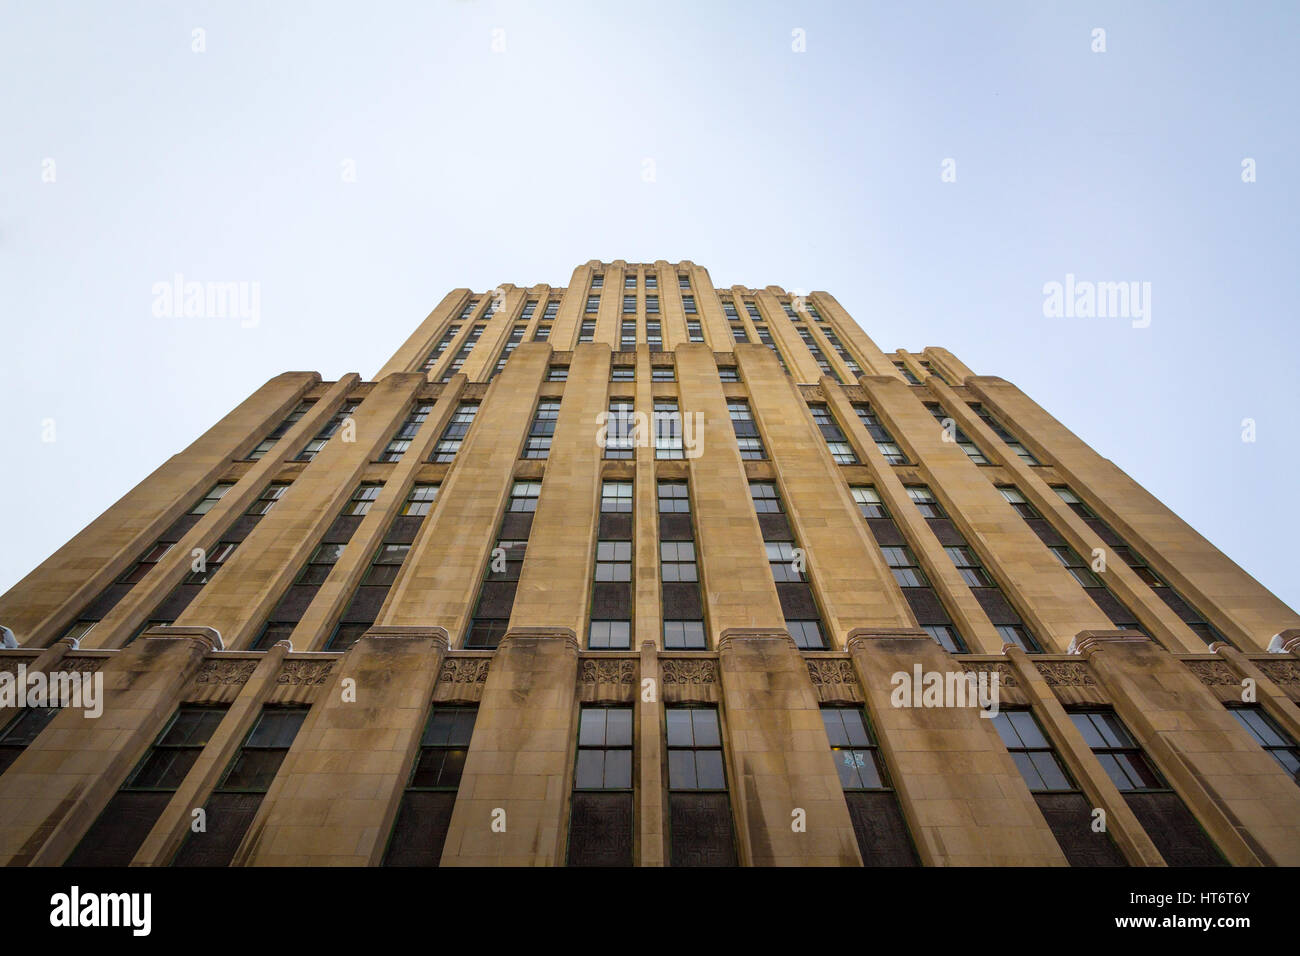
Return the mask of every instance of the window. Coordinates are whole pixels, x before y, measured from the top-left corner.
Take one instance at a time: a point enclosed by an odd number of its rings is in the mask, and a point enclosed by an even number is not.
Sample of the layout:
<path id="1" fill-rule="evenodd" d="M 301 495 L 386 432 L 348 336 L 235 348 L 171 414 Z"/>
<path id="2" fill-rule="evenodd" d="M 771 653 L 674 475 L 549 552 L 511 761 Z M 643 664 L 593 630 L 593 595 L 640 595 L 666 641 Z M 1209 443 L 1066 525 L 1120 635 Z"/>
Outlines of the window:
<path id="1" fill-rule="evenodd" d="M 843 345 L 835 333 L 828 327 L 822 327 L 822 332 L 850 371 L 855 376 L 861 373 L 862 369 Z M 825 321 L 819 317 L 813 309 L 814 317 L 819 321 Z"/>
<path id="2" fill-rule="evenodd" d="M 127 866 L 226 715 L 225 707 L 181 706 L 66 861 L 68 866 Z"/>
<path id="3" fill-rule="evenodd" d="M 673 401 L 656 400 L 654 406 L 655 458 L 660 459 L 684 459 L 682 423 L 681 415 L 677 403 Z"/>
<path id="4" fill-rule="evenodd" d="M 1230 712 L 1252 736 L 1277 762 L 1291 777 L 1294 782 L 1300 785 L 1300 748 L 1260 706 L 1233 706 L 1228 708 Z"/>
<path id="5" fill-rule="evenodd" d="M 694 582 L 698 580 L 698 574 L 693 541 L 660 541 L 661 559 L 661 578 L 663 582 Z"/>
<path id="6" fill-rule="evenodd" d="M 476 416 L 479 407 L 477 403 L 460 403 L 455 411 L 436 446 L 432 461 L 440 463 L 451 462 L 458 452 L 466 435 Z"/>
<path id="7" fill-rule="evenodd" d="M 761 318 L 760 313 L 755 303 L 751 300 L 746 300 L 744 303 L 746 310 L 751 319 L 758 322 Z"/>
<path id="8" fill-rule="evenodd" d="M 475 310 L 480 303 L 480 299 L 470 299 L 463 308 L 460 314 L 460 319 L 467 319 Z"/>
<path id="9" fill-rule="evenodd" d="M 968 649 L 960 635 L 952 624 L 935 625 L 931 624 L 921 624 L 920 627 L 943 648 L 954 654 L 968 653 Z"/>
<path id="10" fill-rule="evenodd" d="M 604 458 L 609 459 L 630 459 L 634 457 L 635 430 L 635 414 L 633 404 L 629 401 L 612 401 L 609 406 L 605 428 L 605 445 Z"/>
<path id="11" fill-rule="evenodd" d="M 825 649 L 826 645 L 819 620 L 813 619 L 804 620 L 786 618 L 785 623 L 788 631 L 798 647 L 805 650 L 816 650 Z"/>
<path id="12" fill-rule="evenodd" d="M 620 349 L 623 351 L 631 351 L 635 349 L 636 345 L 636 324 L 635 319 L 621 322 L 621 334 Z"/>
<path id="13" fill-rule="evenodd" d="M 690 283 L 689 276 L 685 274 L 679 274 L 678 277 L 679 285 L 679 289 L 684 290 L 690 290 Z"/>
<path id="14" fill-rule="evenodd" d="M 373 503 L 378 498 L 383 486 L 383 482 L 369 482 L 361 484 L 344 507 L 343 514 L 349 516 L 363 516 L 368 513 Z"/>
<path id="15" fill-rule="evenodd" d="M 475 324 L 440 380 L 443 383 L 450 382 L 452 377 L 460 372 L 485 328 L 485 324 Z"/>
<path id="16" fill-rule="evenodd" d="M 581 709 L 578 739 L 578 752 L 575 767 L 575 790 L 632 790 L 632 776 L 633 709 L 629 707 L 612 707 L 590 706 Z"/>
<path id="17" fill-rule="evenodd" d="M 774 484 L 769 482 L 750 482 L 750 488 L 751 498 L 756 512 L 760 514 L 771 513 L 783 513 L 781 500 Z"/>
<path id="18" fill-rule="evenodd" d="M 688 340 L 693 343 L 702 343 L 705 341 L 701 324 L 698 320 L 688 320 L 686 324 L 688 335 Z"/>
<path id="19" fill-rule="evenodd" d="M 360 401 L 349 401 L 343 403 L 328 422 L 293 460 L 300 461 L 312 461 L 329 439 L 356 410 L 359 406 Z"/>
<path id="20" fill-rule="evenodd" d="M 546 380 L 553 382 L 562 382 L 567 381 L 569 370 L 569 366 L 559 365 L 549 365 Z"/>
<path id="21" fill-rule="evenodd" d="M 1074 785 L 1037 721 L 1029 710 L 1003 708 L 991 719 L 1031 792 L 1075 790 Z"/>
<path id="22" fill-rule="evenodd" d="M 314 400 L 302 402 L 274 429 L 247 456 L 247 460 L 258 460 L 266 454 L 307 412 L 315 404 Z"/>
<path id="23" fill-rule="evenodd" d="M 739 344 L 750 342 L 748 334 L 743 325 L 739 324 L 731 324 L 730 329 L 734 341 Z"/>
<path id="24" fill-rule="evenodd" d="M 520 324 L 513 327 L 507 341 L 503 347 L 489 380 L 504 369 L 511 355 L 523 339 L 526 329 L 525 325 Z"/>
<path id="25" fill-rule="evenodd" d="M 720 381 L 725 383 L 732 382 L 741 382 L 736 366 L 718 366 Z"/>
<path id="26" fill-rule="evenodd" d="M 400 460 L 423 424 L 432 412 L 434 405 L 430 403 L 418 403 L 413 409 L 379 458 L 382 462 L 394 462 Z"/>
<path id="27" fill-rule="evenodd" d="M 182 581 L 186 584 L 202 585 L 207 583 L 230 557 L 238 546 L 239 541 L 219 541 L 210 551 L 205 554 L 203 561 L 203 570 L 191 570 Z"/>
<path id="28" fill-rule="evenodd" d="M 665 650 L 705 650 L 707 646 L 704 628 L 704 622 L 700 620 L 689 620 L 665 619 L 663 623 L 664 643 Z"/>
<path id="29" fill-rule="evenodd" d="M 626 649 L 630 648 L 630 622 L 626 620 L 599 620 L 593 619 L 590 623 L 588 647 L 593 650 Z"/>
<path id="30" fill-rule="evenodd" d="M 588 296 L 587 300 L 586 300 L 585 313 L 590 314 L 598 312 L 599 302 L 599 296 Z"/>
<path id="31" fill-rule="evenodd" d="M 580 331 L 578 340 L 579 344 L 586 343 L 590 343 L 594 341 L 595 321 L 582 321 L 580 327 Z"/>
<path id="32" fill-rule="evenodd" d="M 272 783 L 307 714 L 307 707 L 264 706 L 256 723 L 205 804 L 206 818 L 209 822 L 206 831 L 190 833 L 173 861 L 173 866 L 226 866 L 230 864 L 265 795 Z"/>
<path id="33" fill-rule="evenodd" d="M 765 345 L 775 354 L 782 369 L 788 374 L 788 368 L 783 356 L 774 341 L 767 326 L 764 324 L 756 324 L 755 329 L 761 343 Z"/>
<path id="34" fill-rule="evenodd" d="M 726 790 L 720 730 L 716 710 L 711 708 L 670 706 L 665 709 L 667 731 L 669 790 Z"/>
<path id="35" fill-rule="evenodd" d="M 890 516 L 886 507 L 881 500 L 876 489 L 871 486 L 852 486 L 850 490 L 854 500 L 863 516 L 867 518 L 889 518 Z"/>
<path id="36" fill-rule="evenodd" d="M 675 382 L 675 369 L 671 366 L 653 366 L 651 370 L 653 382 Z"/>
<path id="37" fill-rule="evenodd" d="M 1019 647 L 1027 653 L 1034 654 L 1041 653 L 1042 649 L 1023 624 L 997 624 L 994 628 L 1005 644 L 1013 644 Z"/>
<path id="38" fill-rule="evenodd" d="M 1078 515 L 1082 518 L 1087 519 L 1097 518 L 1096 514 L 1074 493 L 1068 487 L 1058 486 L 1052 486 L 1052 490 Z"/>
<path id="39" fill-rule="evenodd" d="M 751 460 L 763 460 L 767 457 L 748 403 L 740 400 L 728 400 L 728 409 L 742 459 Z"/>
<path id="40" fill-rule="evenodd" d="M 427 373 L 432 370 L 441 356 L 461 329 L 461 325 L 453 324 L 446 330 L 434 349 L 427 356 L 421 370 Z"/>
<path id="41" fill-rule="evenodd" d="M 630 541 L 613 541 L 599 540 L 597 544 L 595 578 L 596 582 L 630 582 L 632 555 Z"/>
<path id="42" fill-rule="evenodd" d="M 634 366 L 624 365 L 613 365 L 611 371 L 611 381 L 616 382 L 631 382 L 635 380 L 635 370 Z"/>
<path id="43" fill-rule="evenodd" d="M 636 310 L 636 301 L 637 297 L 634 295 L 629 296 L 624 296 L 622 310 L 625 313 L 634 313 Z"/>
<path id="44" fill-rule="evenodd" d="M 859 461 L 827 406 L 818 404 L 809 406 L 813 418 L 820 431 L 835 462 L 842 465 L 856 465 Z"/>
<path id="45" fill-rule="evenodd" d="M 697 308 L 695 299 L 693 295 L 683 296 L 684 313 L 689 315 L 692 314 L 697 314 Z"/>
<path id="46" fill-rule="evenodd" d="M 325 581 L 333 567 L 342 555 L 346 544 L 334 543 L 324 543 L 317 547 L 295 583 L 300 584 L 321 584 Z"/>
<path id="47" fill-rule="evenodd" d="M 1017 513 L 1026 519 L 1037 519 L 1041 517 L 1037 510 L 1032 506 L 1018 489 L 1012 486 L 998 486 L 998 490 Z"/>
<path id="48" fill-rule="evenodd" d="M 929 582 L 910 549 L 906 545 L 881 547 L 881 551 L 896 581 L 901 588 L 925 588 L 930 586 Z"/>
<path id="49" fill-rule="evenodd" d="M 823 706 L 821 715 L 863 860 L 865 866 L 918 866 L 919 862 L 896 795 L 891 786 L 888 771 L 863 709 L 853 707 Z"/>
<path id="50" fill-rule="evenodd" d="M 537 305 L 537 300 L 527 300 L 519 317 L 521 321 L 526 321 L 531 319 L 535 312 Z"/>
<path id="51" fill-rule="evenodd" d="M 151 547 L 122 578 L 118 579 L 118 584 L 133 584 L 141 580 L 174 545 L 174 542 L 158 542 Z"/>
<path id="52" fill-rule="evenodd" d="M 559 302 L 555 300 L 547 301 L 543 316 L 543 320 L 554 320 L 558 314 Z"/>
<path id="53" fill-rule="evenodd" d="M 398 544 L 384 543 L 379 546 L 370 565 L 361 581 L 362 586 L 390 586 L 394 582 L 410 548 L 410 544 Z"/>
<path id="54" fill-rule="evenodd" d="M 766 541 L 765 547 L 769 564 L 775 581 L 785 582 L 806 581 L 806 576 L 798 563 L 802 556 L 794 553 L 797 549 L 791 541 Z"/>
<path id="55" fill-rule="evenodd" d="M 978 447 L 961 429 L 956 426 L 955 420 L 946 415 L 941 405 L 928 402 L 924 404 L 927 409 L 943 428 L 945 441 L 954 441 L 968 457 L 972 462 L 978 465 L 988 465 L 989 461 L 983 454 Z"/>
<path id="56" fill-rule="evenodd" d="M 682 481 L 659 481 L 658 486 L 658 514 L 690 514 L 689 492 L 687 483 Z"/>
<path id="57" fill-rule="evenodd" d="M 533 337 L 533 341 L 540 341 L 544 342 L 549 341 L 552 326 L 548 324 L 542 324 L 537 327 Z"/>
<path id="58" fill-rule="evenodd" d="M 964 582 L 970 587 L 988 587 L 995 586 L 994 582 L 968 545 L 944 547 L 944 551 L 953 562 Z"/>
<path id="59" fill-rule="evenodd" d="M 650 352 L 662 352 L 662 344 L 661 323 L 657 321 L 646 320 L 646 337 L 648 348 Z"/>
<path id="60" fill-rule="evenodd" d="M 531 513 L 535 512 L 540 495 L 541 481 L 516 481 L 513 485 L 507 507 L 507 513 Z"/>
<path id="61" fill-rule="evenodd" d="M 572 866 L 632 866 L 633 860 L 633 708 L 624 706 L 584 706 L 580 713 L 570 824 L 568 864 Z"/>
<path id="62" fill-rule="evenodd" d="M 420 741 L 419 750 L 408 782 L 403 794 L 383 861 L 383 866 L 437 866 L 440 861 L 458 788 L 462 777 L 476 717 L 475 708 L 437 705 L 432 708 Z"/>
<path id="63" fill-rule="evenodd" d="M 601 513 L 631 513 L 633 509 L 633 483 L 620 481 L 602 481 L 600 509 Z"/>
<path id="64" fill-rule="evenodd" d="M 947 518 L 946 514 L 942 507 L 928 487 L 924 486 L 906 486 L 907 493 L 923 517 L 928 518 Z"/>
<path id="65" fill-rule="evenodd" d="M 840 378 L 824 355 L 809 329 L 804 324 L 797 324 L 796 329 L 809 352 L 814 359 L 823 375 L 830 376 L 838 382 Z"/>
<path id="66" fill-rule="evenodd" d="M 604 276 L 600 273 L 593 273 L 591 281 L 591 289 L 602 289 Z"/>
<path id="67" fill-rule="evenodd" d="M 895 442 L 892 435 L 879 421 L 876 415 L 868 404 L 854 404 L 854 408 L 860 420 L 876 444 L 877 448 L 888 464 L 893 465 L 906 465 L 910 463 L 906 456 Z"/>
<path id="68" fill-rule="evenodd" d="M 1049 549 L 1069 572 L 1079 584 L 1085 588 L 1100 588 L 1104 587 L 1101 581 L 1092 571 L 1088 565 L 1071 547 L 1063 545 L 1049 546 Z"/>
<path id="69" fill-rule="evenodd" d="M 656 295 L 646 295 L 646 311 L 650 314 L 659 314 L 659 297 Z"/>
<path id="70" fill-rule="evenodd" d="M 738 321 L 739 317 L 736 307 L 733 301 L 729 299 L 721 299 L 725 317 L 730 321 Z"/>
<path id="71" fill-rule="evenodd" d="M 1116 715 L 1108 711 L 1071 712 L 1070 718 L 1119 790 L 1125 792 L 1138 790 L 1167 789 L 1163 779 Z"/>
<path id="72" fill-rule="evenodd" d="M 938 371 L 934 369 L 929 361 L 922 360 L 920 364 L 924 371 L 942 383 L 949 384 L 945 378 Z"/>
<path id="73" fill-rule="evenodd" d="M 901 361 L 896 361 L 892 363 L 908 383 L 912 385 L 921 385 L 920 381 L 907 365 Z"/>
<path id="74" fill-rule="evenodd" d="M 823 707 L 821 713 L 843 789 L 848 790 L 872 790 L 889 789 L 889 776 L 863 712 L 857 708 L 839 707 Z"/>
<path id="75" fill-rule="evenodd" d="M 192 515 L 202 515 L 207 513 L 236 483 L 224 481 L 215 484 L 195 505 L 188 513 Z"/>
<path id="76" fill-rule="evenodd" d="M 635 289 L 637 286 L 637 276 L 635 272 L 630 272 L 625 275 L 624 289 Z"/>
<path id="77" fill-rule="evenodd" d="M 35 739 L 44 728 L 52 721 L 59 711 L 58 707 L 24 707 L 19 711 L 17 716 L 0 730 L 0 774 L 2 774 Z"/>
<path id="78" fill-rule="evenodd" d="M 1042 464 L 1021 444 L 1019 440 L 1000 424 L 987 409 L 978 403 L 970 403 L 971 409 L 979 416 L 995 435 L 1005 443 L 1022 461 L 1031 466 L 1038 466 Z"/>

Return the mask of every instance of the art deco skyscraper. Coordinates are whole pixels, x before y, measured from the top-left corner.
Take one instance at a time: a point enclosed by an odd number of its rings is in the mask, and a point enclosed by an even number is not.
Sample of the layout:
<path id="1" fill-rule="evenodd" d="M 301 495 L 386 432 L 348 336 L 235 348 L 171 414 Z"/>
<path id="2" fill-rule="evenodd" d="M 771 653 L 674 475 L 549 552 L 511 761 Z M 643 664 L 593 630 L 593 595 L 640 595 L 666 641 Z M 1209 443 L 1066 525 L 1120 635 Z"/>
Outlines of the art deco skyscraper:
<path id="1" fill-rule="evenodd" d="M 0 652 L 0 675 L 103 675 L 102 716 L 0 699 L 0 863 L 19 864 L 326 865 L 1069 865 L 1300 864 L 1300 616 L 1004 378 L 977 375 L 943 347 L 884 353 L 826 292 L 795 298 L 776 287 L 720 289 L 692 262 L 579 266 L 566 286 L 450 292 L 371 380 L 292 372 L 274 378 L 160 468 L 0 598 L 0 618 L 18 644 Z"/>

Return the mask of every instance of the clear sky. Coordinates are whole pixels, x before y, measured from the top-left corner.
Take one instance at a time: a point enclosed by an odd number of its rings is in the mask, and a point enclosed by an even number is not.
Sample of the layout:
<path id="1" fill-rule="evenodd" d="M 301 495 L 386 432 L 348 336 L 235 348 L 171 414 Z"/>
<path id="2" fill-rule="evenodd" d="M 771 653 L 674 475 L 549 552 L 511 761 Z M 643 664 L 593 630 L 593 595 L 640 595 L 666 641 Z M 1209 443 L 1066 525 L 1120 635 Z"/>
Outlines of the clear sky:
<path id="1" fill-rule="evenodd" d="M 4 2 L 0 2 L 0 361 L 7 405 L 0 420 L 5 518 L 0 528 L 0 590 L 4 590 L 261 384 L 285 369 L 371 376 L 450 288 L 567 282 L 573 266 L 591 259 L 692 260 L 710 269 L 714 283 L 832 291 L 883 349 L 946 346 L 978 373 L 1010 379 L 1294 607 L 1299 607 L 1297 471 L 1297 254 L 1300 6 L 1291 3 L 937 4 L 331 2 Z M 189 280 L 260 283 L 260 319 L 156 317 L 152 287 L 179 273 Z M 1045 317 L 1043 286 L 1071 275 L 1092 282 L 1150 282 L 1150 326 L 1120 317 Z M 955 160 L 956 181 L 942 181 L 944 159 Z M 1246 158 L 1255 160 L 1255 183 L 1241 180 Z M 1245 418 L 1255 420 L 1256 441 L 1242 441 Z"/>

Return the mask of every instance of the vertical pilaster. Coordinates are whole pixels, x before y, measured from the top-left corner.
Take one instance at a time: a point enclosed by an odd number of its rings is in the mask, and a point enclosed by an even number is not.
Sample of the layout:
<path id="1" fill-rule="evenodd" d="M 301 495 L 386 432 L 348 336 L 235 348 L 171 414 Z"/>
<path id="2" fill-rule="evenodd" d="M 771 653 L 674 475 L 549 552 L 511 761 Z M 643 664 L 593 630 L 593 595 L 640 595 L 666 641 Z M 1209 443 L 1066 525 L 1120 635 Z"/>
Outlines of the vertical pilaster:
<path id="1" fill-rule="evenodd" d="M 949 674 L 963 674 L 962 666 L 923 631 L 860 631 L 850 636 L 848 645 L 882 749 L 893 774 L 902 807 L 923 864 L 953 866 L 1066 865 L 1066 860 L 992 723 L 977 706 L 926 705 L 920 693 L 894 699 L 896 691 L 914 683 L 918 668 L 921 675 L 936 674 L 947 685 Z"/>
<path id="2" fill-rule="evenodd" d="M 375 628 L 356 642 L 331 672 L 330 681 L 307 716 L 233 859 L 232 865 L 279 866 L 366 866 L 380 863 L 425 723 L 447 642 L 446 633 L 441 627 L 409 628 Z"/>
<path id="3" fill-rule="evenodd" d="M 638 866 L 663 867 L 666 861 L 665 844 L 662 750 L 663 705 L 662 676 L 656 642 L 645 640 L 640 645 L 640 671 L 641 686 L 637 688 L 637 800 Z M 647 681 L 651 682 L 649 694 L 644 691 Z"/>
<path id="4" fill-rule="evenodd" d="M 411 372 L 420 371 L 426 358 L 439 341 L 446 327 L 458 316 L 471 295 L 471 290 L 464 288 L 458 288 L 448 293 L 414 331 L 374 377 L 378 381 L 395 372 Z"/>

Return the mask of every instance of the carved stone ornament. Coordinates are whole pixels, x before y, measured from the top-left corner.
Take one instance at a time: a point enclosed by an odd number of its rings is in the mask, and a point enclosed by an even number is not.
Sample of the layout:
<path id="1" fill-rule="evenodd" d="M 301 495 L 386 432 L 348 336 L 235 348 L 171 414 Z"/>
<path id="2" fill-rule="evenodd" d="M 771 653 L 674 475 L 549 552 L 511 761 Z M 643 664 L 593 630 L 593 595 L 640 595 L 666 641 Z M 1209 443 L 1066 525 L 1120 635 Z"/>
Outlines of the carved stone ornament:
<path id="1" fill-rule="evenodd" d="M 857 684 L 858 680 L 852 662 L 846 659 L 824 658 L 813 658 L 806 661 L 811 681 L 815 685 Z"/>
<path id="2" fill-rule="evenodd" d="M 1208 685 L 1239 685 L 1241 680 L 1227 662 L 1217 661 L 1184 661 L 1185 664 L 1202 683 Z"/>
<path id="3" fill-rule="evenodd" d="M 438 679 L 439 683 L 452 683 L 467 684 L 482 683 L 486 681 L 490 662 L 488 658 L 453 658 L 443 660 Z"/>
<path id="4" fill-rule="evenodd" d="M 277 684 L 298 685 L 318 685 L 326 682 L 333 666 L 333 661 L 287 660 L 283 664 L 279 674 L 276 679 Z"/>
<path id="5" fill-rule="evenodd" d="M 716 682 L 717 662 L 711 659 L 664 659 L 661 665 L 664 684 L 712 684 Z"/>
<path id="6" fill-rule="evenodd" d="M 582 662 L 581 679 L 583 683 L 601 683 L 634 684 L 636 679 L 636 661 L 629 659 L 587 659 Z"/>
<path id="7" fill-rule="evenodd" d="M 1279 684 L 1295 684 L 1300 685 L 1300 662 L 1292 661 L 1264 661 L 1256 663 L 1260 670 L 1271 680 Z"/>
<path id="8" fill-rule="evenodd" d="M 1092 677 L 1087 666 L 1080 662 L 1050 661 L 1035 662 L 1035 666 L 1048 685 L 1057 686 L 1093 686 L 1097 683 Z"/>
<path id="9" fill-rule="evenodd" d="M 998 674 L 1000 685 L 1007 687 L 1017 687 L 1018 683 L 1009 664 L 1003 662 L 981 661 L 961 661 L 962 665 L 965 670 L 972 673 L 988 672 Z"/>
<path id="10" fill-rule="evenodd" d="M 246 683 L 254 671 L 258 662 L 254 660 L 209 660 L 203 665 L 196 678 L 196 684 L 217 684 L 226 685 Z"/>

